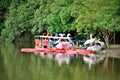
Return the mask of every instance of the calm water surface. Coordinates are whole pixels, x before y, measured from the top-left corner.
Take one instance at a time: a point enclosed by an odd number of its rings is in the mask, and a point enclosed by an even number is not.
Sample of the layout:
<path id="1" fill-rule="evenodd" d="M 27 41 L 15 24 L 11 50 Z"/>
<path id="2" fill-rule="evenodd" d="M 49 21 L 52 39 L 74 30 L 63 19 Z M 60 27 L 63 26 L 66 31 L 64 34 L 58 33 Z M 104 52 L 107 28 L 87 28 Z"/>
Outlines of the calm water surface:
<path id="1" fill-rule="evenodd" d="M 118 58 L 111 58 L 105 57 L 104 60 L 91 66 L 91 68 L 89 68 L 88 64 L 87 64 L 83 61 L 83 57 L 81 56 L 76 56 L 73 58 L 71 58 L 69 64 L 63 63 L 60 67 L 56 60 L 47 58 L 43 58 L 39 55 L 35 55 L 34 53 L 21 53 L 20 50 L 23 47 L 33 47 L 27 44 L 7 44 L 1 43 L 0 46 L 0 80 L 120 80 L 120 59 Z"/>

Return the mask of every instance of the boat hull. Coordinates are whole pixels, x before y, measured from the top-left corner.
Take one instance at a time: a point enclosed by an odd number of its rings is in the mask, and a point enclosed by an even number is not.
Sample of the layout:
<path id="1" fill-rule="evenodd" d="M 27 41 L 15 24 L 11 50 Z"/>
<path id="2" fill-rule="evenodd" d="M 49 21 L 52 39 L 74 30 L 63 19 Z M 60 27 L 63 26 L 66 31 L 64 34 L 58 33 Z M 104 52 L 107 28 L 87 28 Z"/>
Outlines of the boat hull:
<path id="1" fill-rule="evenodd" d="M 77 50 L 79 49 L 75 50 L 70 50 L 72 49 L 68 50 L 62 49 L 64 50 L 60 49 L 55 49 L 49 48 L 51 49 L 45 48 L 36 48 L 38 49 L 32 48 L 23 48 L 22 47 L 21 52 L 38 52 L 51 53 L 55 53 L 53 54 L 57 53 L 70 54 L 76 54 L 87 55 L 93 53 L 93 51 L 91 50 Z"/>

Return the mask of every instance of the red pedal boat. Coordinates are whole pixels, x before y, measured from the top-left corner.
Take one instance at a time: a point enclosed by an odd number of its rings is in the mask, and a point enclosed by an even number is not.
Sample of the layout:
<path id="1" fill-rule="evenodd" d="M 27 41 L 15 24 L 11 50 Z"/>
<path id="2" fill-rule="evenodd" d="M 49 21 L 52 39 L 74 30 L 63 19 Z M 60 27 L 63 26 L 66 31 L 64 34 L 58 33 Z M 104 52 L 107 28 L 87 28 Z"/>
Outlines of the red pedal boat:
<path id="1" fill-rule="evenodd" d="M 94 52 L 90 50 L 72 49 L 70 46 L 70 44 L 74 45 L 74 44 L 71 39 L 71 38 L 67 36 L 68 37 L 60 37 L 46 36 L 35 36 L 36 40 L 35 38 L 35 48 L 23 48 L 22 47 L 21 52 L 37 52 L 41 53 L 39 52 L 50 53 L 56 53 L 71 54 L 76 54 L 87 55 L 92 53 Z M 62 49 L 56 48 L 51 48 L 47 47 L 49 46 L 48 42 L 49 44 L 52 39 L 54 42 L 54 38 L 56 40 L 57 38 L 58 42 L 60 40 L 64 40 L 64 43 L 60 42 L 62 44 L 66 44 L 63 46 L 67 46 L 63 48 Z M 45 47 L 46 48 L 41 48 L 41 47 Z M 46 44 L 45 45 L 45 46 L 42 45 Z M 60 46 L 62 45 L 57 45 Z"/>
<path id="2" fill-rule="evenodd" d="M 41 53 L 39 52 L 50 53 L 57 53 L 70 54 L 76 54 L 87 55 L 93 53 L 93 51 L 91 50 L 70 50 L 72 49 L 68 50 L 64 50 L 58 49 L 54 49 L 50 48 L 52 49 L 48 48 L 50 49 L 46 48 L 36 48 L 38 49 L 32 48 L 23 48 L 22 47 L 21 52 L 37 52 Z"/>

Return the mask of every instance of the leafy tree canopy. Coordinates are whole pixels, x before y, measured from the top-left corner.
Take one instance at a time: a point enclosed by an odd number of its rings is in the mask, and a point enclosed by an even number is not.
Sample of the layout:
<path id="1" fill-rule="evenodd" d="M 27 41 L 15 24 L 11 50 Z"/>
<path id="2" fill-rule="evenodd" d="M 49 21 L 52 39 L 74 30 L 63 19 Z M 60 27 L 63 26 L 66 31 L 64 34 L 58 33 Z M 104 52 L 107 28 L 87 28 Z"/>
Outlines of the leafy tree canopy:
<path id="1" fill-rule="evenodd" d="M 1 34 L 3 39 L 6 41 L 12 41 L 18 38 L 24 37 L 22 35 L 28 34 L 32 35 L 41 34 L 42 31 L 47 30 L 48 33 L 64 32 L 77 31 L 77 35 L 78 34 L 85 38 L 88 38 L 89 34 L 97 34 L 98 37 L 103 36 L 103 39 L 104 37 L 106 43 L 109 43 L 113 32 L 116 32 L 120 30 L 120 1 L 118 0 L 16 0 L 11 0 L 10 6 L 7 6 L 8 10 L 8 15 L 7 15 L 3 24 L 5 26 L 2 30 Z M 6 3 L 10 1 L 9 0 L 5 0 L 6 2 L 2 5 L 0 6 L 4 6 L 8 4 Z"/>

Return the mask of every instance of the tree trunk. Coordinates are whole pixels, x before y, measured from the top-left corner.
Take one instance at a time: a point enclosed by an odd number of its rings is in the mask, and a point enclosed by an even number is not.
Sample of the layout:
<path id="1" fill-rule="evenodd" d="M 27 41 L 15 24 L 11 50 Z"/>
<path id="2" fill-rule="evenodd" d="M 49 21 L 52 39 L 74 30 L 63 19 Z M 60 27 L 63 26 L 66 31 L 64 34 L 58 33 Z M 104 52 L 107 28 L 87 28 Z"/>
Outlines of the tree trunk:
<path id="1" fill-rule="evenodd" d="M 103 36 L 104 40 L 105 40 L 106 48 L 110 48 L 109 45 L 109 39 L 107 38 L 110 38 L 106 35 L 107 36 Z"/>
<path id="2" fill-rule="evenodd" d="M 106 47 L 106 48 L 110 48 L 109 44 L 113 37 L 113 33 L 107 30 L 103 30 L 103 37 L 105 41 Z"/>

